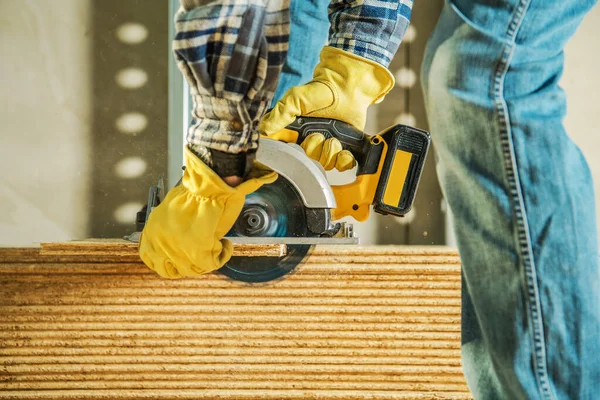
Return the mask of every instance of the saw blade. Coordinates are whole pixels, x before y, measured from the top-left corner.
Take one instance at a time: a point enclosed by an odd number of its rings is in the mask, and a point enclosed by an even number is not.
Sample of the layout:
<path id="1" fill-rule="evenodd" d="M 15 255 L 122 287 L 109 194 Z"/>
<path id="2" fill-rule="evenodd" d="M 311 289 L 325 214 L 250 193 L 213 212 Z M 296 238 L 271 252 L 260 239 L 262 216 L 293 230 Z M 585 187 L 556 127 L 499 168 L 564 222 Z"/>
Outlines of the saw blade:
<path id="1" fill-rule="evenodd" d="M 291 183 L 281 176 L 273 184 L 265 185 L 255 192 L 247 196 L 243 209 L 230 232 L 227 237 L 310 237 L 312 233 L 308 230 L 305 209 L 301 197 Z M 234 257 L 219 271 L 230 278 L 248 282 L 263 282 L 276 279 L 288 273 L 304 260 L 314 246 L 309 244 L 294 244 L 287 246 L 287 254 L 282 257 Z"/>

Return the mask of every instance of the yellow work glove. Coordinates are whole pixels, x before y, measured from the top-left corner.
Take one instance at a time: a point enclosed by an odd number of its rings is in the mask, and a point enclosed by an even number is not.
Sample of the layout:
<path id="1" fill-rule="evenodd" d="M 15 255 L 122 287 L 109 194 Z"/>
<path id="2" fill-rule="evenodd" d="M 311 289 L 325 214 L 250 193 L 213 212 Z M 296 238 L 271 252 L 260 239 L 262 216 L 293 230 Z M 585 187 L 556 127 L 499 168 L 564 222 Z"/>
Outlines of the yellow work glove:
<path id="1" fill-rule="evenodd" d="M 382 101 L 384 97 L 394 86 L 394 76 L 383 66 L 373 61 L 333 47 L 326 46 L 322 50 L 319 63 L 315 68 L 312 81 L 304 85 L 291 88 L 263 118 L 259 129 L 265 134 L 280 139 L 275 135 L 300 116 L 320 117 L 345 121 L 363 132 L 365 125 L 367 109 L 370 105 Z M 326 168 L 336 167 L 341 170 L 352 168 L 355 164 L 354 158 L 348 151 L 343 151 L 340 142 L 336 139 L 323 140 L 322 135 L 312 134 L 303 141 L 302 145 L 308 156 L 318 161 Z"/>
<path id="2" fill-rule="evenodd" d="M 161 276 L 167 278 L 178 278 L 188 276 L 198 276 L 218 269 L 228 262 L 232 254 L 232 243 L 223 238 L 234 224 L 243 207 L 245 196 L 255 191 L 263 185 L 274 182 L 277 178 L 277 173 L 265 169 L 260 164 L 256 164 L 248 179 L 235 188 L 228 185 L 212 170 L 186 148 L 185 155 L 186 167 L 182 180 L 182 184 L 172 189 L 161 203 L 151 213 L 140 238 L 139 254 L 144 263 Z"/>
<path id="3" fill-rule="evenodd" d="M 325 139 L 324 135 L 320 133 L 313 133 L 309 135 L 302 141 L 301 146 L 309 157 L 317 161 L 323 166 L 326 171 L 335 168 L 340 171 L 343 171 L 351 169 L 356 165 L 356 160 L 350 151 L 342 149 L 342 144 L 338 139 L 334 138 Z"/>

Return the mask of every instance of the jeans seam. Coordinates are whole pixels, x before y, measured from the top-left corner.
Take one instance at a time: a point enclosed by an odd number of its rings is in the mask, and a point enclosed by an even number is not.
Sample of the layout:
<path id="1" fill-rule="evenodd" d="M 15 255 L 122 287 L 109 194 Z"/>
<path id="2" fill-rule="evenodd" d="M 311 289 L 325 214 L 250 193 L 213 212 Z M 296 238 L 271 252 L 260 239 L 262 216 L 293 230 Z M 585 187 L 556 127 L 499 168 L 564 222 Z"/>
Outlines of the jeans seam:
<path id="1" fill-rule="evenodd" d="M 493 79 L 493 97 L 499 121 L 499 131 L 509 192 L 516 220 L 518 238 L 517 243 L 519 255 L 524 268 L 526 287 L 526 311 L 529 315 L 528 321 L 532 333 L 531 337 L 534 357 L 533 366 L 539 392 L 543 399 L 550 400 L 556 399 L 549 382 L 543 321 L 537 279 L 529 230 L 522 191 L 518 174 L 507 103 L 503 96 L 505 78 L 515 49 L 516 35 L 522 23 L 531 0 L 520 0 L 506 33 L 509 44 L 504 49 L 495 71 Z"/>

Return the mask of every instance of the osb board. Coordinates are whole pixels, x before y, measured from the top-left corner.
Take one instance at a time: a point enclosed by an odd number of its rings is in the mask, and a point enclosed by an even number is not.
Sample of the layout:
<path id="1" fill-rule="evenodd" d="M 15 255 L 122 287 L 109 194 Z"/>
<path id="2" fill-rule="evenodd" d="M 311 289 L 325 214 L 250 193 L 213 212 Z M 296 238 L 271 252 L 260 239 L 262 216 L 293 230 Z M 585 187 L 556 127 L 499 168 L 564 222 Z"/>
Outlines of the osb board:
<path id="1" fill-rule="evenodd" d="M 217 273 L 195 279 L 165 280 L 158 277 L 130 254 L 95 256 L 42 254 L 41 249 L 0 249 L 0 398 L 23 399 L 453 399 L 471 399 L 460 368 L 460 268 L 458 254 L 447 248 L 368 247 L 327 247 L 317 249 L 295 273 L 274 283 L 256 284 L 237 283 Z"/>

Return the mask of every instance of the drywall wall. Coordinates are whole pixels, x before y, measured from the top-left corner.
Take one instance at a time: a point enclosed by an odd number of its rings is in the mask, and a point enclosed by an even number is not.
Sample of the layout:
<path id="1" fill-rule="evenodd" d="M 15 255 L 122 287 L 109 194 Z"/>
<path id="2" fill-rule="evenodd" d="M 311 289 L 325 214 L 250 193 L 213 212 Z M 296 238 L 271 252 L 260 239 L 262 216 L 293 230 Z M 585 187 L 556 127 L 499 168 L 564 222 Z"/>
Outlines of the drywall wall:
<path id="1" fill-rule="evenodd" d="M 60 0 L 61 7 L 57 7 L 55 2 L 27 0 L 6 0 L 0 2 L 0 82 L 0 245 L 12 245 L 48 240 L 64 240 L 84 235 L 87 228 L 88 187 L 90 166 L 89 159 L 91 150 L 89 145 L 91 96 L 90 75 L 90 2 L 86 0 Z"/>

